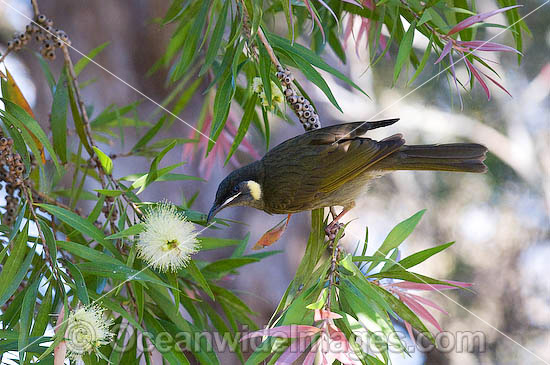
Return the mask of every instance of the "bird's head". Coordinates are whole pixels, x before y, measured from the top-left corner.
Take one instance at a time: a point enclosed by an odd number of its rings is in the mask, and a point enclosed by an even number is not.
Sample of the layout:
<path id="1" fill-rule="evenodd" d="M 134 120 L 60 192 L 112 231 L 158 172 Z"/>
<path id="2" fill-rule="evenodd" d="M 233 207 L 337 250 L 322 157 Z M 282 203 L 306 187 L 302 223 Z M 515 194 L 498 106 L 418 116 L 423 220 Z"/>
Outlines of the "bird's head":
<path id="1" fill-rule="evenodd" d="M 263 209 L 263 195 L 261 183 L 262 180 L 259 171 L 260 167 L 259 162 L 256 162 L 236 170 L 231 173 L 219 184 L 214 203 L 208 214 L 207 222 L 209 222 L 218 212 L 227 207 L 234 206 L 247 206 L 259 209 Z"/>

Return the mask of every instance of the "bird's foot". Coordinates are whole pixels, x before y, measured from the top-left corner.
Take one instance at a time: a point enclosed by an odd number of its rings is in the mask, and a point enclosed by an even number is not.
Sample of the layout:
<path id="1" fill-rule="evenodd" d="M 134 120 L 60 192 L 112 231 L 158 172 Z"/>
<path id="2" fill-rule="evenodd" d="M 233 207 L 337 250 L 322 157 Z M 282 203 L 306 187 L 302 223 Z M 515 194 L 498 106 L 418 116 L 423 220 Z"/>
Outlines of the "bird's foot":
<path id="1" fill-rule="evenodd" d="M 344 227 L 344 224 L 336 221 L 334 221 L 328 225 L 325 229 L 325 233 L 330 241 L 334 240 L 340 229 Z M 346 234 L 342 234 L 342 238 L 344 235 Z"/>

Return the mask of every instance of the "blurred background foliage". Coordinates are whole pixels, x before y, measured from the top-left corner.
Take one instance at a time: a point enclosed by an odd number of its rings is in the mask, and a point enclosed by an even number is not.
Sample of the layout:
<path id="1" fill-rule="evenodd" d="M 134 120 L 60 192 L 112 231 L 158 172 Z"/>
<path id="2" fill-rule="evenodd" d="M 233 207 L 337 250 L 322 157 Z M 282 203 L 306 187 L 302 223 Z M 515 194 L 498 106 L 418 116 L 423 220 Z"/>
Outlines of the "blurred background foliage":
<path id="1" fill-rule="evenodd" d="M 245 1 L 247 16 L 237 2 L 213 1 L 114 1 L 61 1 L 39 3 L 42 11 L 70 36 L 73 46 L 87 54 L 96 48 L 95 60 L 115 75 L 90 64 L 79 78 L 98 147 L 112 158 L 114 177 L 127 186 L 150 170 L 151 159 L 170 146 L 161 166 L 173 166 L 171 172 L 149 186 L 138 197 L 144 201 L 170 200 L 182 206 L 191 220 L 204 225 L 203 212 L 210 207 L 218 183 L 231 169 L 260 157 L 266 149 L 302 131 L 296 118 L 284 103 L 273 103 L 264 89 L 267 106 L 262 108 L 253 88 L 254 77 L 261 77 L 265 89 L 270 77 L 276 83 L 275 70 L 261 42 L 250 42 L 246 35 L 255 37 L 261 25 L 279 60 L 293 70 L 297 88 L 309 96 L 324 125 L 350 121 L 401 117 L 399 124 L 373 132 L 373 138 L 382 138 L 400 131 L 410 143 L 438 143 L 464 140 L 486 144 L 491 152 L 488 159 L 489 172 L 482 176 L 424 172 L 398 172 L 373 183 L 369 194 L 352 212 L 342 245 L 352 252 L 368 224 L 372 252 L 395 224 L 426 207 L 423 221 L 401 247 L 403 256 L 452 240 L 457 243 L 433 260 L 422 263 L 416 271 L 434 277 L 473 282 L 475 293 L 459 291 L 450 294 L 456 304 L 436 293 L 430 294 L 451 313 L 437 317 L 447 331 L 484 331 L 489 345 L 485 351 L 412 353 L 412 358 L 393 357 L 395 363 L 439 364 L 534 363 L 539 360 L 507 336 L 548 361 L 547 334 L 550 326 L 549 289 L 545 274 L 550 252 L 549 240 L 550 100 L 550 49 L 549 6 L 544 6 L 502 34 L 502 24 L 511 24 L 545 2 L 531 1 L 459 32 L 461 41 L 487 40 L 516 48 L 522 55 L 496 48 L 471 57 L 431 79 L 449 65 L 449 51 L 458 60 L 460 50 L 445 48 L 451 28 L 474 13 L 487 13 L 515 3 L 511 1 L 364 1 L 361 8 L 353 1 Z M 212 262 L 236 254 L 250 258 L 240 275 L 229 275 L 214 293 L 223 298 L 218 309 L 230 316 L 236 301 L 232 293 L 237 293 L 252 311 L 238 321 L 262 326 L 268 322 L 302 258 L 311 221 L 308 213 L 294 216 L 282 240 L 257 258 L 239 240 L 246 236 L 251 244 L 281 219 L 254 211 L 237 208 L 223 212 L 223 216 L 246 224 L 231 224 L 223 229 L 207 231 L 207 235 L 228 240 L 211 240 L 213 246 L 241 244 L 239 249 L 226 248 L 199 253 L 197 261 Z M 33 51 L 27 50 L 10 54 L 4 61 L 23 93 L 48 138 L 52 139 L 52 85 Z M 53 180 L 55 166 L 49 164 L 43 169 L 53 175 L 42 180 L 40 190 L 82 212 L 95 212 L 98 185 L 90 168 L 91 179 L 84 178 L 80 198 L 74 199 L 76 178 L 73 159 L 83 148 L 73 130 L 67 131 L 68 164 L 63 164 L 67 174 Z M 0 4 L 0 33 L 4 51 L 13 31 L 23 30 L 28 21 L 5 4 Z M 13 0 L 7 2 L 30 17 L 34 16 L 29 2 Z M 62 56 L 48 65 L 55 81 L 62 77 Z M 476 77 L 471 65 L 490 76 L 510 93 L 511 97 L 484 76 Z M 219 354 L 221 363 L 236 361 L 235 354 Z M 166 106 L 173 114 L 163 112 L 142 94 Z M 259 105 L 255 113 L 244 113 L 251 100 Z M 237 149 L 234 136 L 244 137 Z M 194 125 L 204 136 L 180 121 Z"/>

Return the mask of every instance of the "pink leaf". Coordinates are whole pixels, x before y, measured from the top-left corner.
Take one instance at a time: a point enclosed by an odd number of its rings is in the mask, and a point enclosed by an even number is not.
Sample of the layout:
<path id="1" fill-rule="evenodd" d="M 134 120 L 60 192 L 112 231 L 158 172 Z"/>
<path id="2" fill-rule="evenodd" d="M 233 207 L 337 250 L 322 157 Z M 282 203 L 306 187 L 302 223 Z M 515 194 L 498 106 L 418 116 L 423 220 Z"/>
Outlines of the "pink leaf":
<path id="1" fill-rule="evenodd" d="M 312 19 L 318 26 L 319 27 L 322 34 L 323 39 L 323 43 L 324 43 L 326 38 L 325 37 L 324 29 L 317 15 L 313 9 L 312 5 L 310 4 L 310 0 L 303 0 L 309 12 Z M 312 31 L 313 29 L 313 23 L 312 25 Z"/>
<path id="2" fill-rule="evenodd" d="M 451 35 L 469 27 L 484 20 L 497 14 L 515 8 L 523 6 L 521 5 L 514 5 L 516 6 L 511 6 L 480 14 L 475 15 L 468 18 L 460 22 L 447 33 L 447 35 Z"/>
<path id="3" fill-rule="evenodd" d="M 375 7 L 375 2 L 374 4 L 373 0 L 363 0 L 365 5 L 369 10 L 374 11 Z"/>
<path id="4" fill-rule="evenodd" d="M 439 331 L 443 331 L 436 319 L 419 303 L 413 298 L 409 297 L 405 294 L 398 295 L 402 301 L 414 312 L 422 318 L 426 320 L 436 327 Z"/>
<path id="5" fill-rule="evenodd" d="M 310 351 L 304 360 L 303 365 L 314 365 L 319 346 L 320 346 L 320 341 L 317 341 L 312 347 Z"/>
<path id="6" fill-rule="evenodd" d="M 478 72 L 478 71 L 474 66 L 474 65 L 469 62 L 467 58 L 464 58 L 464 62 L 465 61 L 467 66 L 470 70 L 475 78 L 478 80 L 480 84 L 483 88 L 487 96 L 488 100 L 490 100 L 491 95 L 488 87 L 486 83 Z"/>
<path id="7" fill-rule="evenodd" d="M 308 347 L 311 341 L 311 337 L 306 337 L 304 340 L 300 339 L 294 340 L 284 353 L 280 356 L 275 365 L 289 365 L 294 363 L 305 351 Z"/>
<path id="8" fill-rule="evenodd" d="M 320 331 L 320 329 L 316 327 L 305 325 L 288 325 L 286 326 L 282 326 L 260 330 L 249 333 L 241 338 L 241 342 L 247 339 L 257 337 L 269 336 L 285 338 L 289 338 L 310 337 L 314 335 Z"/>
<path id="9" fill-rule="evenodd" d="M 522 53 L 512 47 L 500 44 L 494 42 L 482 41 L 461 41 L 457 43 L 461 46 L 471 48 L 475 48 L 471 51 L 477 51 L 475 50 L 484 51 L 492 51 L 513 52 L 520 54 Z"/>
<path id="10" fill-rule="evenodd" d="M 322 0 L 318 0 L 321 5 L 325 7 L 331 14 L 335 20 L 338 28 L 339 28 L 339 22 L 338 18 L 331 8 Z"/>
<path id="11" fill-rule="evenodd" d="M 351 14 L 349 14 L 348 19 L 344 32 L 344 49 L 347 48 L 347 43 L 350 36 L 352 35 L 354 22 L 354 16 Z"/>
<path id="12" fill-rule="evenodd" d="M 449 315 L 450 314 L 446 311 L 440 306 L 434 302 L 428 299 L 421 297 L 421 296 L 409 293 L 406 294 L 406 295 L 411 297 L 417 301 L 438 310 L 443 313 L 447 315 Z"/>
<path id="13" fill-rule="evenodd" d="M 408 333 L 413 343 L 415 343 L 415 340 L 412 327 L 409 322 L 405 321 L 404 322 L 405 326 Z"/>
<path id="14" fill-rule="evenodd" d="M 454 83 L 458 94 L 461 107 L 461 111 L 463 108 L 463 103 L 459 88 L 456 74 L 454 65 L 455 63 L 452 56 L 452 52 L 449 52 L 450 66 L 452 74 L 453 80 L 454 78 Z"/>
<path id="15" fill-rule="evenodd" d="M 358 6 L 358 7 L 362 7 L 362 6 L 358 1 L 352 0 L 342 0 L 340 1 L 346 2 L 350 4 Z"/>
<path id="16" fill-rule="evenodd" d="M 489 76 L 485 73 L 482 72 L 484 76 L 488 78 L 491 81 L 505 92 L 511 97 L 513 96 L 499 83 L 494 79 Z"/>
<path id="17" fill-rule="evenodd" d="M 435 64 L 437 64 L 442 61 L 443 58 L 451 51 L 452 47 L 452 42 L 450 39 L 445 45 L 440 56 L 434 63 Z"/>
<path id="18" fill-rule="evenodd" d="M 392 287 L 396 287 L 404 289 L 415 290 L 430 290 L 428 291 L 437 290 L 444 290 L 457 289 L 457 287 L 440 284 L 417 283 L 406 281 L 401 281 L 403 282 L 393 283 L 386 286 Z M 456 285 L 460 287 L 469 287 L 473 284 L 463 282 L 446 280 L 446 282 Z"/>
<path id="19" fill-rule="evenodd" d="M 314 321 L 318 321 L 328 319 L 339 319 L 343 317 L 341 315 L 327 310 L 317 309 L 316 309 L 314 313 Z"/>

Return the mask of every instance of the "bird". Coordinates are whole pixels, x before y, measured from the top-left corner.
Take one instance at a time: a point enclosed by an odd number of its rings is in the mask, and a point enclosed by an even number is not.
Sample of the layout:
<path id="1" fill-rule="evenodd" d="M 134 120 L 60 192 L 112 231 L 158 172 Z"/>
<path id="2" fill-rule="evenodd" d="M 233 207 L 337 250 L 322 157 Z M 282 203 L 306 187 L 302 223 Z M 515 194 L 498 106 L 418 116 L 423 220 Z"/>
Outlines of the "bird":
<path id="1" fill-rule="evenodd" d="M 339 124 L 313 130 L 286 140 L 267 152 L 263 158 L 235 170 L 222 180 L 217 189 L 215 199 L 207 217 L 207 223 L 223 209 L 233 206 L 245 206 L 258 209 L 270 214 L 291 214 L 321 208 L 339 206 L 344 209 L 337 216 L 333 211 L 333 221 L 325 227 L 326 234 L 333 237 L 341 225 L 338 221 L 355 206 L 355 201 L 365 192 L 370 181 L 392 171 L 401 170 L 424 170 L 481 173 L 488 171 L 484 162 L 488 150 L 484 145 L 473 143 L 462 143 L 415 145 L 406 145 L 402 134 L 395 134 L 379 141 L 366 137 L 367 131 L 395 124 L 399 118 L 385 120 Z"/>

